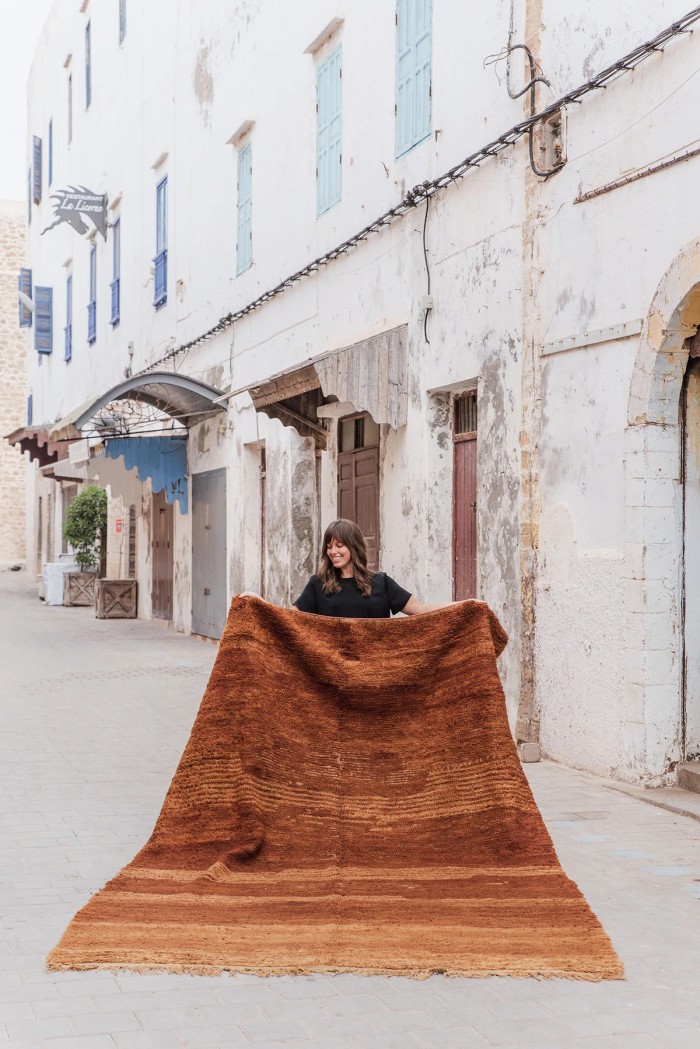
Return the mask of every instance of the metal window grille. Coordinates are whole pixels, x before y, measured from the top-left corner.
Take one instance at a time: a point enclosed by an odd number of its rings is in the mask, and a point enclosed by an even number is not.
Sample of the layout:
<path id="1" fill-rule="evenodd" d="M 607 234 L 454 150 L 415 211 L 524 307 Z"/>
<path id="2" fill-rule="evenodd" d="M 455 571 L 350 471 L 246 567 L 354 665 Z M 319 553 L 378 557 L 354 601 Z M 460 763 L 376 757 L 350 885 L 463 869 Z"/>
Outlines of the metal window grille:
<path id="1" fill-rule="evenodd" d="M 470 433 L 475 433 L 477 430 L 477 398 L 476 391 L 470 391 L 454 398 L 454 431 L 455 435 Z"/>

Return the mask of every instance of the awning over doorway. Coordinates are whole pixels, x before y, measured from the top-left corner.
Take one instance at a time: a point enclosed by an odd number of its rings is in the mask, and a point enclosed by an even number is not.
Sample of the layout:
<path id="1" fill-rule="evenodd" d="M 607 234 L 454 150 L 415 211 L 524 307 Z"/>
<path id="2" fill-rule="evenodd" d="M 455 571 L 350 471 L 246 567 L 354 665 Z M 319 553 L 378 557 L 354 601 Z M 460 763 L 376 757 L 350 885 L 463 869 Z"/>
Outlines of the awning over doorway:
<path id="1" fill-rule="evenodd" d="M 28 452 L 31 460 L 38 462 L 40 468 L 57 462 L 64 457 L 67 453 L 64 447 L 49 439 L 49 424 L 41 427 L 21 427 L 8 434 L 5 439 L 13 446 L 18 446 L 22 452 Z"/>
<path id="2" fill-rule="evenodd" d="M 187 436 L 177 436 L 169 437 L 141 437 L 109 438 L 105 440 L 105 455 L 114 461 L 122 456 L 126 470 L 136 469 L 139 479 L 143 483 L 147 478 L 151 480 L 153 493 L 164 492 L 167 503 L 179 502 L 181 513 L 186 514 L 188 510 L 187 462 Z"/>
<path id="3" fill-rule="evenodd" d="M 316 410 L 331 399 L 347 404 L 350 410 L 369 412 L 376 422 L 388 424 L 395 429 L 406 424 L 408 393 L 408 349 L 407 326 L 403 325 L 381 334 L 333 352 L 323 354 L 300 366 L 295 366 L 273 376 L 263 382 L 232 391 L 228 397 L 248 391 L 256 409 L 295 427 L 302 436 L 313 436 L 325 446 L 326 432 L 320 424 Z"/>
<path id="4" fill-rule="evenodd" d="M 93 397 L 65 416 L 50 428 L 49 437 L 53 442 L 87 435 L 92 427 L 96 436 L 105 437 L 120 437 L 129 432 L 129 421 L 104 418 L 98 418 L 101 411 L 116 402 L 133 401 L 150 407 L 187 427 L 192 425 L 208 415 L 225 409 L 219 401 L 223 396 L 222 392 L 204 383 L 180 374 L 169 372 L 154 372 L 132 377 L 97 396 Z"/>

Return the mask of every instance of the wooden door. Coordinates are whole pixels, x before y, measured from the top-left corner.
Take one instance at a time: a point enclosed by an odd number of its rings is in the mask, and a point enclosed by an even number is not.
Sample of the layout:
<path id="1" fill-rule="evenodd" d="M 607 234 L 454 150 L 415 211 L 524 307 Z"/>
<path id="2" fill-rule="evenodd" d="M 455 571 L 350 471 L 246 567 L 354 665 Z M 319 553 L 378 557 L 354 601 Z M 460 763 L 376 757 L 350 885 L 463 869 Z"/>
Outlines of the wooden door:
<path id="1" fill-rule="evenodd" d="M 227 611 L 226 562 L 226 469 L 220 469 L 192 475 L 192 631 L 205 637 L 220 638 L 225 625 Z"/>
<path id="2" fill-rule="evenodd" d="M 152 501 L 152 617 L 165 619 L 169 621 L 173 619 L 173 505 L 166 502 L 164 491 L 153 494 Z"/>
<path id="3" fill-rule="evenodd" d="M 453 600 L 475 599 L 477 593 L 477 472 L 476 394 L 471 392 L 455 399 L 453 437 Z"/>
<path id="4" fill-rule="evenodd" d="M 340 453 L 338 457 L 338 516 L 355 521 L 363 533 L 367 544 L 368 564 L 371 571 L 377 571 L 379 567 L 380 534 L 379 529 L 379 447 L 371 447 Z"/>

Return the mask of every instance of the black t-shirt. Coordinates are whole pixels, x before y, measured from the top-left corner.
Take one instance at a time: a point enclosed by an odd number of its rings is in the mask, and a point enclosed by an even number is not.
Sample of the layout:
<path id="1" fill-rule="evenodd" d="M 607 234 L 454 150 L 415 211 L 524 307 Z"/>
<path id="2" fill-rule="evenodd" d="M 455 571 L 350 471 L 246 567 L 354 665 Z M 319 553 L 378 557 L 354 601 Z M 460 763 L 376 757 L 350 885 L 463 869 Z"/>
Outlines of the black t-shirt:
<path id="1" fill-rule="evenodd" d="M 389 618 L 391 613 L 396 614 L 404 608 L 411 595 L 384 572 L 371 574 L 372 592 L 368 597 L 363 596 L 352 578 L 341 579 L 341 590 L 335 594 L 325 595 L 321 581 L 317 575 L 312 575 L 302 593 L 294 604 L 300 611 L 322 615 L 346 618 Z"/>

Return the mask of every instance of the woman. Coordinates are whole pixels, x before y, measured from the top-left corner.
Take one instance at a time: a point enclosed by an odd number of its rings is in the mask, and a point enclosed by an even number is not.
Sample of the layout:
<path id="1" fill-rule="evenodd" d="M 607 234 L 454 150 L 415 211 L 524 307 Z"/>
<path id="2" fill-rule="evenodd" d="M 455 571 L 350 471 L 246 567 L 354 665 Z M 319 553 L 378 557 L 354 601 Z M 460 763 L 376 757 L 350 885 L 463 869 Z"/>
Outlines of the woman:
<path id="1" fill-rule="evenodd" d="M 294 603 L 294 607 L 303 612 L 345 618 L 389 618 L 391 614 L 402 612 L 407 615 L 416 615 L 447 607 L 443 604 L 422 603 L 383 572 L 371 573 L 367 566 L 367 554 L 364 536 L 356 524 L 348 519 L 338 519 L 329 525 L 323 537 L 322 554 L 317 575 L 312 575 L 303 591 Z"/>

